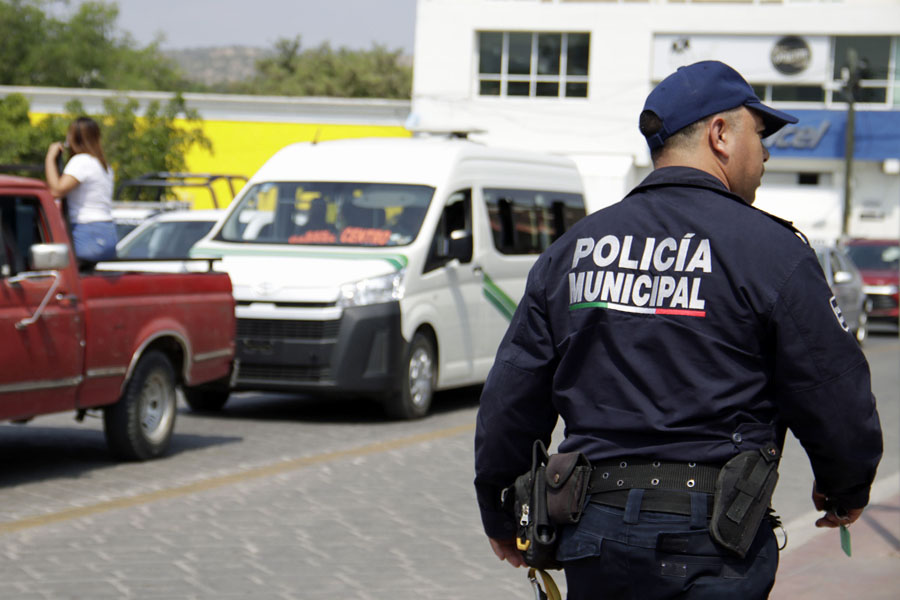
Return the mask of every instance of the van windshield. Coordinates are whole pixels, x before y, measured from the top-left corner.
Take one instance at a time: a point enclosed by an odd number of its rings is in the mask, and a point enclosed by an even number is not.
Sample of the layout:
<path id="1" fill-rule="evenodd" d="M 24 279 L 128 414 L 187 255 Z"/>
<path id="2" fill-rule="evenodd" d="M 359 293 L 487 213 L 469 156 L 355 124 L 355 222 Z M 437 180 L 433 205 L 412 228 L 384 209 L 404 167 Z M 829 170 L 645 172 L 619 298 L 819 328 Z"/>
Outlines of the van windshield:
<path id="1" fill-rule="evenodd" d="M 253 185 L 242 197 L 239 204 L 227 219 L 216 239 L 232 242 L 309 245 L 348 246 L 398 246 L 410 244 L 417 236 L 434 191 L 433 187 L 420 185 L 332 182 L 267 182 Z"/>

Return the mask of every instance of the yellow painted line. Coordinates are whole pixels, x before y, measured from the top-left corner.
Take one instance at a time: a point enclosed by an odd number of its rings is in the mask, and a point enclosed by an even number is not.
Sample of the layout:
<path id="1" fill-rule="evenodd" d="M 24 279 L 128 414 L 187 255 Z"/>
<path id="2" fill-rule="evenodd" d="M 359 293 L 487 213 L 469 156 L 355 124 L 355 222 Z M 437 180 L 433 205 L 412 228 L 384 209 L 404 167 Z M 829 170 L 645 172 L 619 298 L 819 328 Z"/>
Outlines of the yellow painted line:
<path id="1" fill-rule="evenodd" d="M 0 524 L 0 535 L 6 534 L 99 514 L 114 510 L 133 507 L 158 501 L 177 498 L 207 491 L 250 480 L 267 477 L 293 471 L 314 465 L 343 459 L 370 455 L 455 436 L 464 433 L 474 431 L 475 424 L 462 425 L 348 449 L 292 459 L 231 474 L 203 480 L 181 486 L 159 490 L 135 496 L 116 499 L 86 506 L 67 509 L 52 513 Z"/>

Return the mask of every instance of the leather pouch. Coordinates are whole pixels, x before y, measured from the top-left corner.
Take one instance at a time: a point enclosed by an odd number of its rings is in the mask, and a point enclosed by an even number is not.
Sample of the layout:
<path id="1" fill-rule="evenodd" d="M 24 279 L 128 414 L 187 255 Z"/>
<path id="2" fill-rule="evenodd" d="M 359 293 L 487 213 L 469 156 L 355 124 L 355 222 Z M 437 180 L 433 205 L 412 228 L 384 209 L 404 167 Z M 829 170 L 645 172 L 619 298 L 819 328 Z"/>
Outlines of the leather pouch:
<path id="1" fill-rule="evenodd" d="M 590 476 L 590 465 L 586 457 L 577 452 L 549 456 L 543 442 L 536 440 L 533 446 L 532 467 L 528 472 L 518 477 L 513 486 L 504 490 L 504 505 L 511 506 L 517 525 L 516 544 L 527 565 L 540 569 L 559 569 L 563 566 L 555 558 L 558 541 L 558 525 L 576 523 L 580 518 L 586 495 Z"/>
<path id="2" fill-rule="evenodd" d="M 757 450 L 742 452 L 731 459 L 721 469 L 717 479 L 713 510 L 710 525 L 710 532 L 714 540 L 723 547 L 744 558 L 755 537 L 761 522 L 768 510 L 778 477 L 777 468 L 780 453 L 774 445 L 768 445 Z"/>
<path id="3" fill-rule="evenodd" d="M 591 465 L 584 454 L 574 453 L 555 454 L 549 457 L 545 472 L 547 491 L 547 508 L 550 521 L 555 524 L 562 525 L 578 523 L 584 508 L 591 475 Z"/>

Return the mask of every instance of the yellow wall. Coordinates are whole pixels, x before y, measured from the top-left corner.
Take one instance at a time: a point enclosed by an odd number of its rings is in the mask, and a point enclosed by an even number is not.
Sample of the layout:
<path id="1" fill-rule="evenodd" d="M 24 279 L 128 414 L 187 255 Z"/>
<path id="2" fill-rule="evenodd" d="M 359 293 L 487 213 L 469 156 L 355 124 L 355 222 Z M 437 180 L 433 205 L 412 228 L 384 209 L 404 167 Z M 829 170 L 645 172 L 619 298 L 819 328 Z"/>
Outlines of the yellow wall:
<path id="1" fill-rule="evenodd" d="M 213 154 L 195 147 L 186 157 L 188 170 L 195 172 L 231 173 L 250 176 L 269 158 L 277 151 L 292 143 L 316 140 L 321 141 L 348 138 L 375 137 L 410 137 L 409 131 L 399 126 L 347 125 L 325 124 L 238 122 L 232 121 L 203 121 L 204 134 L 213 142 Z"/>
<path id="2" fill-rule="evenodd" d="M 291 143 L 317 140 L 322 141 L 349 138 L 374 137 L 407 137 L 411 135 L 407 129 L 397 126 L 248 122 L 224 121 L 203 121 L 204 134 L 212 141 L 213 153 L 195 147 L 186 156 L 187 170 L 191 172 L 222 174 L 236 174 L 250 177 L 269 158 L 277 151 Z M 212 208 L 211 196 L 203 190 L 187 189 L 179 192 L 179 197 L 192 202 L 192 206 L 197 209 Z M 226 183 L 220 181 L 215 188 L 220 208 L 224 208 L 226 201 L 231 198 Z M 183 127 L 187 123 L 179 122 Z"/>

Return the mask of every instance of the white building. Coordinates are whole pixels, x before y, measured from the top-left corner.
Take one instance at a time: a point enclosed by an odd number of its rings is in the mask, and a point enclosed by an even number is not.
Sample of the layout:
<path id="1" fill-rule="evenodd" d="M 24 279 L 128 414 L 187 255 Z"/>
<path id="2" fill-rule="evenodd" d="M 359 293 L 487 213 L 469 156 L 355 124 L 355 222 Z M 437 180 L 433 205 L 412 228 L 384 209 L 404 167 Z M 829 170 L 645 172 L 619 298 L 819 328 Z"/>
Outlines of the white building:
<path id="1" fill-rule="evenodd" d="M 764 101 L 798 116 L 801 121 L 767 140 L 772 156 L 757 200 L 761 207 L 791 219 L 813 237 L 832 238 L 840 234 L 845 178 L 845 135 L 848 105 L 841 95 L 850 50 L 855 50 L 864 77 L 855 106 L 855 129 L 851 184 L 852 207 L 849 230 L 850 236 L 897 237 L 900 233 L 900 0 L 418 0 L 411 126 L 421 129 L 480 130 L 470 137 L 490 144 L 542 150 L 570 155 L 578 162 L 593 209 L 617 201 L 650 170 L 649 152 L 637 128 L 638 115 L 652 86 L 681 65 L 705 59 L 721 59 L 741 72 Z"/>

